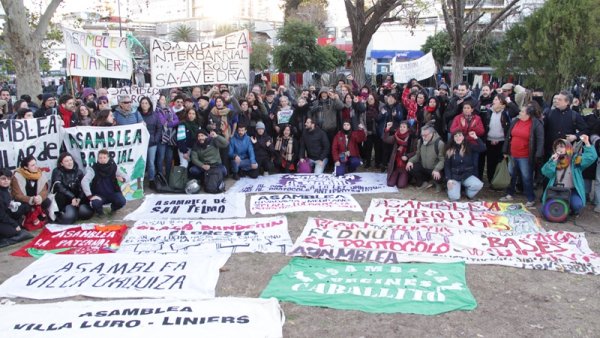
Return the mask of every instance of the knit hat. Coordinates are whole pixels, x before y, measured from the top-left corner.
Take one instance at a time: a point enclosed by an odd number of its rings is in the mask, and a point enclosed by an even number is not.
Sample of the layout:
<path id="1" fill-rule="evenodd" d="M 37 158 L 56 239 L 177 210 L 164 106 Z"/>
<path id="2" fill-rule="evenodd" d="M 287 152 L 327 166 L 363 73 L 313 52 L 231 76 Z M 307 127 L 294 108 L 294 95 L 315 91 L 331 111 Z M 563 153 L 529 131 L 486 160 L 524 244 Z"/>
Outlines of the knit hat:
<path id="1" fill-rule="evenodd" d="M 264 131 L 265 127 L 265 124 L 261 121 L 260 121 L 256 123 L 256 127 L 257 131 L 259 129 L 263 129 Z"/>
<path id="2" fill-rule="evenodd" d="M 443 83 L 439 85 L 438 89 L 440 90 L 444 90 L 448 92 L 449 92 L 449 86 L 447 84 Z"/>
<path id="3" fill-rule="evenodd" d="M 209 135 L 208 130 L 203 128 L 199 128 L 198 130 L 198 134 L 203 134 L 207 136 Z"/>

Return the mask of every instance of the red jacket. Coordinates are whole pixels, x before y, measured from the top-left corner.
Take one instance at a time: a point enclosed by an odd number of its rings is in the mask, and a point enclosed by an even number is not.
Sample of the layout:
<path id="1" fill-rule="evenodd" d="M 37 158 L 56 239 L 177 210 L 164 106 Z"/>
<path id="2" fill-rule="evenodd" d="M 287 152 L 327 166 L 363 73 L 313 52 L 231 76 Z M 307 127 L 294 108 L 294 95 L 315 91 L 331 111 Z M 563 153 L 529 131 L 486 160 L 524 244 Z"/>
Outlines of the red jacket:
<path id="1" fill-rule="evenodd" d="M 410 99 L 410 95 L 411 89 L 407 87 L 408 88 L 405 88 L 402 94 L 402 102 L 407 111 L 407 115 L 406 120 L 417 119 L 416 113 L 418 108 L 417 105 L 416 101 L 414 101 Z"/>
<path id="2" fill-rule="evenodd" d="M 454 134 L 453 133 L 457 131 L 462 131 L 466 139 L 472 144 L 477 144 L 476 140 L 469 137 L 468 134 L 470 131 L 474 131 L 479 138 L 483 137 L 485 133 L 485 129 L 482 121 L 480 117 L 476 114 L 472 114 L 471 120 L 468 125 L 463 113 L 461 113 L 454 118 L 450 128 L 450 133 Z"/>
<path id="3" fill-rule="evenodd" d="M 351 157 L 360 157 L 359 144 L 366 140 L 366 135 L 365 131 L 361 129 L 362 130 L 352 131 L 346 149 L 346 137 L 343 131 L 339 131 L 334 137 L 332 145 L 332 157 L 334 162 L 340 161 L 340 154 L 348 150 Z"/>

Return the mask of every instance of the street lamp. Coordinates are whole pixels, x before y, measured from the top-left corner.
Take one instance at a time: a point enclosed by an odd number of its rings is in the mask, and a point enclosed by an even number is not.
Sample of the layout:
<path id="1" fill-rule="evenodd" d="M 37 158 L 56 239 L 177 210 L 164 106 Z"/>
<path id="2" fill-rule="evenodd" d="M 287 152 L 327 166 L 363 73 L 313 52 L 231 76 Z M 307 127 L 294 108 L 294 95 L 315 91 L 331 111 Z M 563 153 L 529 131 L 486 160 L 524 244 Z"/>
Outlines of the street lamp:
<path id="1" fill-rule="evenodd" d="M 119 24 L 119 29 L 120 37 L 122 37 L 122 22 L 120 6 L 120 0 L 117 0 L 118 8 Z"/>

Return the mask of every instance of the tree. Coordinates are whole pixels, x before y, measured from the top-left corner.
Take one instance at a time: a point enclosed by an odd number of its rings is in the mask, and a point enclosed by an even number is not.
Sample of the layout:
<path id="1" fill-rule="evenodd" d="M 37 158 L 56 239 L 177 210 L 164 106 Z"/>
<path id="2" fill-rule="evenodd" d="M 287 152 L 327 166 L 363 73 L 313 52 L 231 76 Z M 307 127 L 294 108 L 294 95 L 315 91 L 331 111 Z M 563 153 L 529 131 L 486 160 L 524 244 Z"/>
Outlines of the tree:
<path id="1" fill-rule="evenodd" d="M 416 19 L 423 5 L 420 0 L 375 0 L 369 1 L 370 6 L 365 5 L 365 0 L 344 0 L 351 31 L 352 35 L 352 58 L 351 56 L 353 74 L 356 81 L 360 84 L 365 84 L 365 69 L 364 65 L 366 57 L 366 51 L 372 37 L 382 24 L 388 22 L 397 22 L 402 21 L 408 26 L 414 27 L 416 24 Z"/>
<path id="2" fill-rule="evenodd" d="M 189 26 L 184 24 L 179 24 L 176 28 L 171 34 L 171 39 L 176 42 L 193 42 L 197 41 L 197 38 L 196 33 L 193 28 Z"/>
<path id="3" fill-rule="evenodd" d="M 466 56 L 465 61 L 465 66 L 490 66 L 497 56 L 500 42 L 498 39 L 491 37 L 487 37 L 478 42 Z M 421 48 L 422 52 L 427 53 L 431 50 L 438 67 L 442 67 L 450 61 L 452 53 L 452 48 L 450 38 L 446 31 L 442 31 L 432 36 L 429 36 Z"/>
<path id="4" fill-rule="evenodd" d="M 421 46 L 421 50 L 425 53 L 432 51 L 433 56 L 435 61 L 439 68 L 445 65 L 450 61 L 451 55 L 451 45 L 449 36 L 446 31 L 441 31 L 434 35 L 427 37 L 426 42 Z"/>
<path id="5" fill-rule="evenodd" d="M 481 20 L 486 14 L 482 9 L 485 2 L 484 0 L 470 0 L 470 8 L 466 11 L 467 0 L 442 0 L 442 10 L 447 31 L 448 31 L 452 48 L 452 67 L 451 82 L 453 85 L 461 82 L 466 56 L 478 42 L 488 35 L 509 16 L 515 14 L 519 0 L 510 0 L 502 9 L 492 16 L 488 23 L 483 24 Z"/>
<path id="6" fill-rule="evenodd" d="M 524 20 L 522 25 L 515 26 L 508 32 L 504 45 L 507 50 L 500 55 L 498 65 L 506 67 L 507 71 L 517 73 L 528 74 L 526 81 L 527 86 L 544 88 L 546 92 L 556 92 L 571 86 L 575 81 L 584 80 L 589 84 L 596 82 L 600 79 L 600 44 L 597 39 L 600 34 L 600 8 L 596 0 L 563 1 L 559 0 L 548 0 L 543 6 Z M 519 45 L 507 46 L 512 43 Z"/>
<path id="7" fill-rule="evenodd" d="M 323 72 L 330 71 L 336 68 L 344 65 L 347 59 L 346 53 L 333 45 L 329 45 L 325 46 L 317 46 L 317 52 L 315 56 L 314 66 L 314 70 L 318 72 Z"/>
<path id="8" fill-rule="evenodd" d="M 289 14 L 286 17 L 286 21 L 293 19 L 303 21 L 311 24 L 315 26 L 320 36 L 324 36 L 326 32 L 327 12 L 327 0 L 305 0 L 300 2 L 296 8 L 290 10 Z"/>
<path id="9" fill-rule="evenodd" d="M 41 80 L 39 60 L 42 54 L 42 44 L 46 36 L 51 19 L 62 0 L 52 0 L 35 25 L 31 26 L 28 19 L 26 9 L 22 0 L 0 0 L 6 13 L 3 39 L 6 43 L 6 52 L 13 62 L 17 79 L 17 96 L 27 94 L 34 97 L 41 93 Z"/>
<path id="10" fill-rule="evenodd" d="M 250 69 L 257 70 L 261 71 L 269 68 L 270 64 L 269 56 L 272 50 L 271 46 L 267 43 L 263 41 L 258 40 L 252 42 L 252 50 L 250 54 Z"/>

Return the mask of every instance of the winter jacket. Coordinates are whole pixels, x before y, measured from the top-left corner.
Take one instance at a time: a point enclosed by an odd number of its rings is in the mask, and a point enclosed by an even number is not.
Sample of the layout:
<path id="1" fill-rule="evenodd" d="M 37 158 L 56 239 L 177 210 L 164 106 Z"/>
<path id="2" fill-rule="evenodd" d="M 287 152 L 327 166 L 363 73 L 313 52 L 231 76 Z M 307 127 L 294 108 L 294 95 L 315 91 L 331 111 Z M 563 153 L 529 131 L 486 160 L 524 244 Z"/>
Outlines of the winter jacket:
<path id="1" fill-rule="evenodd" d="M 596 161 L 598 157 L 595 148 L 591 146 L 584 146 L 580 164 L 574 164 L 578 156 L 574 153 L 571 160 L 571 170 L 574 186 L 584 206 L 585 206 L 587 198 L 586 197 L 584 182 L 582 172 Z M 557 162 L 551 159 L 541 168 L 541 173 L 549 179 L 548 185 L 544 191 L 542 199 L 542 204 L 546 204 L 546 195 L 548 187 L 554 186 L 556 180 Z"/>
<path id="2" fill-rule="evenodd" d="M 325 131 L 332 131 L 337 130 L 337 126 L 339 125 L 338 116 L 338 112 L 343 108 L 343 104 L 341 100 L 336 98 L 329 98 L 321 99 L 321 93 L 327 92 L 327 88 L 322 88 L 320 92 L 318 100 L 313 103 L 312 113 L 311 115 L 317 125 L 318 126 Z"/>
<path id="3" fill-rule="evenodd" d="M 125 174 L 121 172 L 117 173 L 119 171 L 118 166 L 114 174 L 109 177 L 105 178 L 97 177 L 93 166 L 87 166 L 85 174 L 81 181 L 81 187 L 85 195 L 88 199 L 102 192 L 120 192 L 121 189 L 117 181 L 117 176 L 121 177 L 125 177 Z M 113 161 L 111 158 L 109 161 Z"/>
<path id="4" fill-rule="evenodd" d="M 470 102 L 474 110 L 472 114 L 475 115 L 479 114 L 480 105 L 478 101 L 472 97 L 470 90 L 462 99 L 456 96 L 452 97 L 449 102 L 444 112 L 444 119 L 447 126 L 447 130 L 450 130 L 452 125 L 453 121 L 457 115 L 462 114 L 463 110 L 463 106 L 465 102 Z"/>
<path id="5" fill-rule="evenodd" d="M 253 144 L 254 149 L 255 157 L 258 160 L 271 159 L 274 153 L 274 144 L 272 138 L 265 133 L 262 135 L 256 135 L 255 137 L 257 142 Z M 266 145 L 270 142 L 269 146 Z"/>
<path id="6" fill-rule="evenodd" d="M 583 118 L 579 113 L 575 112 L 568 108 L 562 111 L 556 108 L 549 111 L 549 113 L 545 116 L 544 121 L 545 151 L 551 151 L 552 145 L 556 139 L 566 138 L 566 135 L 570 134 L 575 135 L 588 134 L 588 128 L 587 124 Z"/>
<path id="7" fill-rule="evenodd" d="M 115 112 L 114 117 L 115 117 L 116 125 L 129 125 L 138 123 L 143 122 L 143 119 L 141 115 L 138 111 L 125 112 L 119 107 L 117 107 L 114 112 Z"/>
<path id="8" fill-rule="evenodd" d="M 329 154 L 330 148 L 330 144 L 327 135 L 324 131 L 319 128 L 315 126 L 314 130 L 305 130 L 300 140 L 299 149 L 299 158 L 302 159 L 307 157 L 313 160 L 323 160 L 327 158 Z"/>
<path id="9" fill-rule="evenodd" d="M 177 136 L 176 134 L 177 141 L 177 145 L 178 151 L 184 154 L 189 152 L 196 142 L 197 138 L 198 131 L 199 129 L 195 122 L 191 123 L 187 123 L 181 122 L 177 128 Z"/>
<path id="10" fill-rule="evenodd" d="M 146 127 L 149 133 L 149 140 L 148 147 L 155 146 L 161 143 L 162 135 L 162 125 L 160 120 L 156 111 L 152 112 L 148 112 L 147 114 L 140 113 L 146 125 Z"/>
<path id="11" fill-rule="evenodd" d="M 15 221 L 9 214 L 9 205 L 12 200 L 12 197 L 8 188 L 0 187 L 0 223 L 3 225 L 8 225 L 16 228 L 21 225 Z"/>
<path id="12" fill-rule="evenodd" d="M 393 126 L 392 129 L 397 129 L 404 116 L 404 112 L 402 106 L 398 103 L 394 104 L 396 105 L 391 106 L 387 104 L 381 105 L 378 117 L 377 124 L 377 135 L 379 138 L 383 137 L 387 122 L 393 122 Z"/>
<path id="13" fill-rule="evenodd" d="M 445 145 L 440 136 L 434 133 L 431 141 L 424 144 L 421 138 L 418 142 L 416 150 L 413 156 L 408 161 L 414 164 L 420 162 L 423 168 L 430 170 L 436 171 L 441 173 L 444 168 L 445 158 L 444 149 Z M 436 142 L 437 144 L 437 153 L 436 150 Z"/>
<path id="14" fill-rule="evenodd" d="M 13 196 L 15 200 L 25 204 L 33 205 L 33 196 L 28 196 L 26 193 L 26 187 L 27 181 L 24 176 L 17 171 L 15 171 L 12 178 L 10 187 Z M 48 181 L 43 174 L 37 182 L 37 195 L 41 196 L 43 201 L 47 198 L 48 190 Z"/>
<path id="15" fill-rule="evenodd" d="M 532 117 L 532 123 L 530 135 L 528 144 L 529 150 L 529 163 L 531 167 L 536 163 L 536 159 L 540 159 L 543 158 L 544 148 L 544 131 L 542 122 L 538 119 Z M 503 153 L 507 155 L 511 155 L 510 153 L 512 138 L 512 131 L 515 125 L 519 121 L 518 117 L 512 120 L 508 132 L 504 134 L 506 135 L 505 141 L 503 147 Z"/>
<path id="16" fill-rule="evenodd" d="M 74 162 L 74 168 L 70 170 L 65 169 L 64 167 L 58 167 L 53 170 L 52 175 L 52 184 L 50 187 L 56 195 L 55 196 L 58 207 L 62 211 L 67 205 L 71 204 L 72 199 L 76 198 L 85 199 L 85 194 L 84 194 L 81 186 L 81 182 L 84 176 L 83 171 L 79 169 L 77 163 Z"/>
<path id="17" fill-rule="evenodd" d="M 247 134 L 241 137 L 236 132 L 233 137 L 231 137 L 229 145 L 229 157 L 233 160 L 237 156 L 239 156 L 241 160 L 249 159 L 252 164 L 257 164 L 256 160 L 253 146 L 249 136 Z"/>
<path id="18" fill-rule="evenodd" d="M 509 114 L 507 109 L 504 109 L 501 113 L 500 119 L 504 134 L 506 136 L 512 121 L 512 119 Z M 485 136 L 488 134 L 491 118 L 494 113 L 491 109 L 481 110 L 481 119 L 484 125 Z"/>
<path id="19" fill-rule="evenodd" d="M 394 144 L 388 160 L 387 169 L 386 173 L 387 175 L 386 179 L 389 180 L 397 166 L 396 163 L 396 157 L 398 150 L 398 144 L 396 141 L 394 134 L 390 132 L 392 129 L 385 131 L 382 139 L 384 143 L 389 144 Z M 402 156 L 406 156 L 408 160 L 414 155 L 414 151 L 415 147 L 414 144 L 416 140 L 412 134 L 409 134 L 408 140 L 407 144 L 409 145 Z M 402 161 L 405 166 L 408 161 Z"/>
<path id="20" fill-rule="evenodd" d="M 359 145 L 366 140 L 366 131 L 362 130 L 356 130 L 351 132 L 351 133 L 348 141 L 346 145 L 346 135 L 344 131 L 340 131 L 335 135 L 333 139 L 332 150 L 331 150 L 333 161 L 336 162 L 340 161 L 340 154 L 349 151 L 351 157 L 360 157 Z"/>
<path id="21" fill-rule="evenodd" d="M 445 176 L 447 180 L 463 181 L 472 176 L 476 175 L 473 165 L 474 161 L 473 157 L 486 150 L 485 143 L 479 138 L 478 138 L 475 145 L 468 143 L 467 145 L 470 149 L 462 156 L 459 151 L 455 151 L 453 156 L 445 158 L 444 168 L 445 172 Z"/>
<path id="22" fill-rule="evenodd" d="M 222 163 L 219 149 L 228 147 L 228 141 L 222 136 L 218 135 L 214 138 L 208 138 L 204 141 L 208 143 L 207 147 L 203 147 L 197 142 L 191 152 L 191 161 L 194 166 L 200 167 L 206 164 L 213 166 L 214 165 Z"/>
<path id="23" fill-rule="evenodd" d="M 453 133 L 457 131 L 462 131 L 465 138 L 471 144 L 475 144 L 476 142 L 475 140 L 471 139 L 468 135 L 470 131 L 475 131 L 479 139 L 485 135 L 485 129 L 483 123 L 481 119 L 478 115 L 472 114 L 471 117 L 471 121 L 467 123 L 467 121 L 463 114 L 459 114 L 459 115 L 455 117 L 450 128 L 450 133 Z"/>

